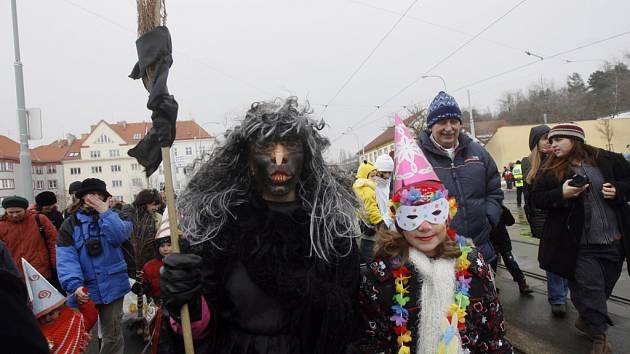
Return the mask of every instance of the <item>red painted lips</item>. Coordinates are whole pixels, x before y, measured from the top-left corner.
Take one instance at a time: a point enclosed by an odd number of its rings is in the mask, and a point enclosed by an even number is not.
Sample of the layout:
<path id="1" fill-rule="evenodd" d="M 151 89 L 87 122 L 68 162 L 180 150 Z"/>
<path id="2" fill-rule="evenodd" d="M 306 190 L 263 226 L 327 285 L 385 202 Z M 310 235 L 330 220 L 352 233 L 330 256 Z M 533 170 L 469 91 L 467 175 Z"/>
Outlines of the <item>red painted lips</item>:
<path id="1" fill-rule="evenodd" d="M 286 183 L 293 178 L 292 177 L 292 176 L 283 171 L 277 171 L 271 174 L 271 180 L 273 184 L 282 184 Z"/>

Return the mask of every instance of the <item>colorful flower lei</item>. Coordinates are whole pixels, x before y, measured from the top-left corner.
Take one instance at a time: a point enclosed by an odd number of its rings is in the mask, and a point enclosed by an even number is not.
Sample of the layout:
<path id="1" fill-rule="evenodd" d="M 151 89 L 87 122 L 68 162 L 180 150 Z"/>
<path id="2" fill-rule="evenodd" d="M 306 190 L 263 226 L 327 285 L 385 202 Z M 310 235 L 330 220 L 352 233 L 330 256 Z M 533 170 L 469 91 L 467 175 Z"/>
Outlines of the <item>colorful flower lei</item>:
<path id="1" fill-rule="evenodd" d="M 455 240 L 461 251 L 461 255 L 456 259 L 455 266 L 455 282 L 454 301 L 449 307 L 447 315 L 448 324 L 452 324 L 456 320 L 457 331 L 464 330 L 467 314 L 466 310 L 470 303 L 469 294 L 471 279 L 471 273 L 469 272 L 470 262 L 467 257 L 472 250 L 471 246 L 467 245 L 465 238 L 455 234 L 452 230 L 448 230 L 453 233 L 448 235 Z M 452 342 L 456 334 L 454 326 L 447 326 L 444 330 L 438 348 L 438 354 L 444 354 L 451 351 L 448 349 L 461 345 L 460 341 L 456 339 L 454 343 Z"/>
<path id="2" fill-rule="evenodd" d="M 461 255 L 456 259 L 455 266 L 455 288 L 453 302 L 449 307 L 447 317 L 449 324 L 456 317 L 458 331 L 464 330 L 467 315 L 466 310 L 470 303 L 469 294 L 471 279 L 471 273 L 469 272 L 470 262 L 467 255 L 472 251 L 472 247 L 467 244 L 465 238 L 456 234 L 450 227 L 447 231 L 449 238 L 455 240 L 461 251 Z M 394 281 L 394 286 L 396 294 L 393 296 L 394 304 L 392 308 L 393 315 L 389 318 L 394 324 L 394 331 L 397 336 L 398 354 L 410 354 L 410 346 L 406 344 L 412 341 L 411 331 L 407 327 L 409 316 L 409 311 L 406 306 L 410 299 L 407 295 L 409 291 L 408 285 L 411 273 L 409 269 L 403 265 L 391 271 Z M 455 330 L 452 326 L 448 326 L 444 331 L 441 337 L 438 349 L 438 354 L 447 353 L 447 349 L 456 335 Z M 458 340 L 454 344 L 461 345 Z"/>
<path id="3" fill-rule="evenodd" d="M 407 295 L 409 293 L 408 284 L 411 273 L 408 268 L 402 265 L 398 268 L 392 270 L 392 275 L 394 279 L 394 284 L 396 293 L 393 298 L 395 304 L 392 307 L 392 311 L 393 315 L 389 318 L 394 324 L 394 331 L 397 336 L 397 342 L 399 349 L 397 354 L 410 354 L 410 347 L 406 344 L 412 341 L 411 335 L 411 331 L 407 328 L 407 324 L 409 316 L 409 312 L 405 307 L 410 299 Z"/>

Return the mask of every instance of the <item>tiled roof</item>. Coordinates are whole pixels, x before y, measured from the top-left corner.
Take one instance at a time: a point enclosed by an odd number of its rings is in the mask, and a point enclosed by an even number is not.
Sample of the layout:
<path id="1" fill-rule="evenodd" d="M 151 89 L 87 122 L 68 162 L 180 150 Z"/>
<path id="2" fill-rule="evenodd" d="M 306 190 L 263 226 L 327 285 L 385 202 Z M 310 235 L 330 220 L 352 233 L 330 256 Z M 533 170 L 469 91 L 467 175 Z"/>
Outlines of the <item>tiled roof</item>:
<path id="1" fill-rule="evenodd" d="M 152 122 L 124 122 L 110 123 L 104 122 L 107 124 L 123 139 L 129 144 L 135 144 L 146 135 L 146 133 L 152 128 Z M 194 121 L 190 120 L 185 121 L 177 121 L 176 128 L 176 140 L 185 140 L 197 138 L 200 139 L 206 139 L 211 137 L 206 130 L 205 130 Z M 93 130 L 96 126 L 95 124 L 91 130 Z"/>
<path id="2" fill-rule="evenodd" d="M 368 151 L 386 144 L 394 141 L 394 127 L 392 126 L 387 128 L 384 132 L 379 135 L 365 146 L 363 150 Z M 413 115 L 403 120 L 404 124 L 408 126 L 417 118 Z"/>
<path id="3" fill-rule="evenodd" d="M 19 151 L 20 147 L 18 143 L 7 137 L 3 135 L 0 135 L 0 159 L 7 159 L 12 160 L 19 161 Z"/>
<path id="4" fill-rule="evenodd" d="M 68 139 L 61 139 L 57 140 L 50 144 L 41 146 L 31 149 L 31 158 L 33 162 L 60 162 L 66 155 L 69 149 Z"/>

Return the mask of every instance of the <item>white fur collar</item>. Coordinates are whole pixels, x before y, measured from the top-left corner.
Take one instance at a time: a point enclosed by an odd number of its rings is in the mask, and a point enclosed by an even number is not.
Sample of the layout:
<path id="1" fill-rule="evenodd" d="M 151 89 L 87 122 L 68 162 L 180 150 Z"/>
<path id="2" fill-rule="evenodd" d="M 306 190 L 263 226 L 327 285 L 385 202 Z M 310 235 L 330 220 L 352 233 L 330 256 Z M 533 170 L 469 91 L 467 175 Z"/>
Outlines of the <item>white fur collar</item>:
<path id="1" fill-rule="evenodd" d="M 418 296 L 420 303 L 421 310 L 419 315 L 420 319 L 417 330 L 416 354 L 433 354 L 437 353 L 438 345 L 442 336 L 441 324 L 447 316 L 449 307 L 453 303 L 455 287 L 455 259 L 431 259 L 421 252 L 413 248 L 410 248 L 409 255 L 410 260 L 416 269 L 419 275 L 417 280 L 422 282 L 421 288 L 421 292 Z M 461 346 L 457 352 L 462 352 Z"/>

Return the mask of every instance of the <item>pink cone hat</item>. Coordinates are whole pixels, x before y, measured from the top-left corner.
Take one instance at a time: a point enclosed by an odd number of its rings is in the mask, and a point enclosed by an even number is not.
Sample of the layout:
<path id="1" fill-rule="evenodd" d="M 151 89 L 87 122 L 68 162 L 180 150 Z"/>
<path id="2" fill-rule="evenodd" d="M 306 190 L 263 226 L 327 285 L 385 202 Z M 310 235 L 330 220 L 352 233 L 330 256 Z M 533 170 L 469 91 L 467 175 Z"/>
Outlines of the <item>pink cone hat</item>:
<path id="1" fill-rule="evenodd" d="M 394 179 L 396 192 L 400 191 L 403 187 L 409 186 L 422 181 L 440 181 L 430 164 L 405 125 L 397 114 L 395 120 L 395 150 L 394 154 L 395 168 Z"/>

